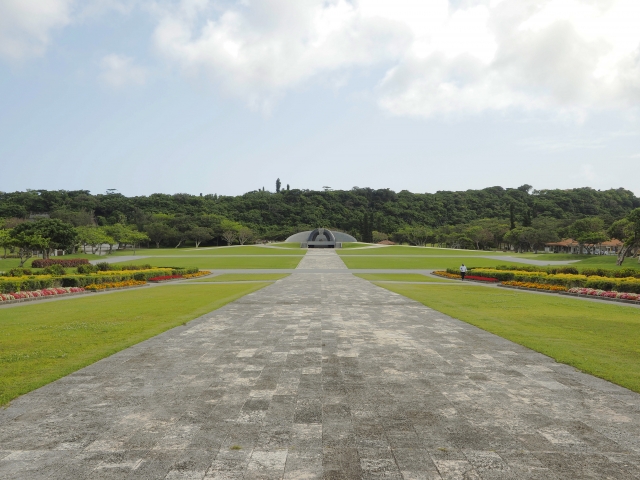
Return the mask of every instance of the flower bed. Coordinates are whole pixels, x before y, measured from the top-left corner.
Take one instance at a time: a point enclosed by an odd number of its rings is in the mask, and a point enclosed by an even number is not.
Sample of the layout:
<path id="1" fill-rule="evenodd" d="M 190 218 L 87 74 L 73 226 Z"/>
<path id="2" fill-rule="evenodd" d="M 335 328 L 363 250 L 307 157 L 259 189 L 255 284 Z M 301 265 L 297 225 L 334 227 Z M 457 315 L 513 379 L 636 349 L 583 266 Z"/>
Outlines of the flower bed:
<path id="1" fill-rule="evenodd" d="M 568 290 L 569 293 L 592 296 L 617 299 L 636 301 L 640 301 L 640 294 L 619 292 L 613 291 L 607 291 L 596 289 L 575 287 Z"/>
<path id="2" fill-rule="evenodd" d="M 559 285 L 554 285 L 538 283 L 530 282 L 506 281 L 501 283 L 503 284 L 501 285 L 523 288 L 535 289 L 539 290 L 552 291 L 567 291 L 567 287 Z"/>
<path id="3" fill-rule="evenodd" d="M 478 268 L 473 270 L 473 273 L 477 273 L 483 276 L 495 278 L 504 282 L 509 281 L 513 281 L 563 286 L 568 289 L 575 287 L 589 288 L 606 291 L 620 291 L 630 293 L 640 293 L 640 279 L 633 277 L 619 277 L 563 273 L 549 273 L 541 271 L 531 271 L 509 270 L 495 268 Z"/>
<path id="4" fill-rule="evenodd" d="M 47 288 L 68 287 L 84 287 L 94 284 L 123 282 L 131 280 L 142 281 L 147 281 L 152 278 L 167 276 L 177 276 L 181 278 L 187 274 L 198 274 L 198 268 L 186 269 L 167 267 L 155 267 L 151 269 L 137 270 L 101 271 L 85 274 L 71 274 L 58 276 L 50 275 L 24 275 L 13 277 L 0 277 L 0 293 L 10 293 L 18 291 L 33 291 Z"/>
<path id="5" fill-rule="evenodd" d="M 203 276 L 209 275 L 212 273 L 209 271 L 197 271 L 199 272 L 184 274 L 182 277 L 186 279 L 193 278 L 195 278 Z"/>
<path id="6" fill-rule="evenodd" d="M 128 280 L 127 281 L 117 282 L 113 282 L 97 284 L 88 285 L 85 289 L 91 291 L 97 291 L 109 289 L 130 287 L 146 285 L 146 281 Z"/>
<path id="7" fill-rule="evenodd" d="M 40 290 L 15 292 L 6 294 L 0 294 L 0 302 L 4 302 L 14 300 L 21 300 L 33 298 L 37 298 L 50 296 L 61 295 L 72 293 L 80 293 L 85 291 L 85 288 L 72 287 L 70 288 L 49 288 Z"/>
<path id="8" fill-rule="evenodd" d="M 473 275 L 466 275 L 464 280 L 470 280 L 488 282 L 494 283 L 499 281 L 498 279 L 490 277 L 479 276 Z"/>
<path id="9" fill-rule="evenodd" d="M 458 274 L 453 274 L 449 272 L 445 271 L 433 271 L 432 274 L 435 275 L 446 278 L 453 279 L 460 279 L 460 275 Z"/>
<path id="10" fill-rule="evenodd" d="M 466 275 L 464 280 L 483 281 L 483 282 L 496 283 L 500 281 L 495 278 L 482 276 L 470 275 Z M 449 271 L 434 271 L 433 274 L 446 278 L 461 280 L 461 275 L 448 272 Z"/>
<path id="11" fill-rule="evenodd" d="M 148 279 L 149 282 L 160 282 L 173 280 L 185 278 L 184 277 L 183 275 L 164 275 L 166 276 L 161 276 L 153 277 Z"/>
<path id="12" fill-rule="evenodd" d="M 65 268 L 73 268 L 82 265 L 90 264 L 87 259 L 38 259 L 32 261 L 32 268 L 45 268 L 55 264 L 56 265 L 60 265 Z"/>

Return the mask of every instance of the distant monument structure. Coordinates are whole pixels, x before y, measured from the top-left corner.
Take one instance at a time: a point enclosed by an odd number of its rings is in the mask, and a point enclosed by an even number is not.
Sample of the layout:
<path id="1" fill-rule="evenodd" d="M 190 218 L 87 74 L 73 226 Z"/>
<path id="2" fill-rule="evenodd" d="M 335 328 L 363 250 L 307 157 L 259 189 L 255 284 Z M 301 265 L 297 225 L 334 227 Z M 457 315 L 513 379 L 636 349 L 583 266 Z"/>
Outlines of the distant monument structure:
<path id="1" fill-rule="evenodd" d="M 293 235 L 287 238 L 285 242 L 300 243 L 301 248 L 342 248 L 342 243 L 351 242 L 357 242 L 357 240 L 352 236 L 342 232 L 333 232 L 324 228 L 318 228 L 312 231 L 301 232 Z"/>

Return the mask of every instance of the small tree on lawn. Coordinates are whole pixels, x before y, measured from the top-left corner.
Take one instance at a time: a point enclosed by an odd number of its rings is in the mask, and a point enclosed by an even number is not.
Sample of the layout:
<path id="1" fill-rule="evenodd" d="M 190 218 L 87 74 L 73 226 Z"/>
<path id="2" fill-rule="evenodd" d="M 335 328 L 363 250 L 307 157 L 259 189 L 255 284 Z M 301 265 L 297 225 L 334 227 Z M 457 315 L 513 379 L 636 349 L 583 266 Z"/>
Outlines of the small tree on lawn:
<path id="1" fill-rule="evenodd" d="M 241 245 L 243 245 L 250 240 L 253 236 L 253 232 L 250 228 L 246 227 L 242 227 L 238 230 L 237 237 L 240 244 Z"/>
<path id="2" fill-rule="evenodd" d="M 12 236 L 12 244 L 17 247 L 20 258 L 20 267 L 23 267 L 26 261 L 34 255 L 34 251 L 42 250 L 44 252 L 50 247 L 50 240 L 43 237 L 37 234 L 31 234 L 27 232 L 20 232 Z"/>
<path id="3" fill-rule="evenodd" d="M 207 242 L 213 238 L 211 231 L 211 229 L 204 227 L 196 227 L 191 229 L 188 233 L 190 239 L 194 240 L 197 249 L 202 242 Z"/>
<path id="4" fill-rule="evenodd" d="M 142 232 L 132 229 L 127 229 L 127 230 L 121 239 L 123 243 L 132 245 L 133 249 L 133 255 L 137 254 L 136 253 L 136 246 L 139 246 L 140 242 L 146 241 L 150 240 L 146 233 Z"/>
<path id="5" fill-rule="evenodd" d="M 161 242 L 168 240 L 177 236 L 177 232 L 165 223 L 161 222 L 153 222 L 147 225 L 146 225 L 144 229 L 151 241 L 155 243 L 157 248 L 159 248 Z"/>
<path id="6" fill-rule="evenodd" d="M 236 222 L 226 219 L 221 221 L 222 235 L 228 245 L 232 245 L 236 239 L 239 231 L 242 226 Z"/>

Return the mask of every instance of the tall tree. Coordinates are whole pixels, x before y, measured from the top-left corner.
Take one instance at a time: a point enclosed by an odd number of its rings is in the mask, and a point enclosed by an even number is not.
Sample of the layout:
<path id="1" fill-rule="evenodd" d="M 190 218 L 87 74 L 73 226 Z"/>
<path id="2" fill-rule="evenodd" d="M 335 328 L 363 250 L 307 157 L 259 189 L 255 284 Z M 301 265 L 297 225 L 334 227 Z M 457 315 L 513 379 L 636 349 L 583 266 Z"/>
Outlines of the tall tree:
<path id="1" fill-rule="evenodd" d="M 617 265 L 622 265 L 624 259 L 628 256 L 635 250 L 637 251 L 640 247 L 640 208 L 636 208 L 628 215 L 624 219 L 614 222 L 608 231 L 610 236 L 623 242 L 623 245 L 618 253 L 617 261 Z"/>
<path id="2" fill-rule="evenodd" d="M 71 225 L 56 219 L 42 219 L 35 222 L 27 222 L 17 225 L 12 231 L 12 235 L 17 236 L 25 233 L 26 238 L 30 236 L 37 236 L 46 239 L 46 248 L 43 249 L 43 258 L 48 258 L 50 255 L 50 250 L 58 248 L 65 249 L 72 248 L 76 243 L 76 233 L 74 229 Z"/>
<path id="3" fill-rule="evenodd" d="M 276 193 L 280 193 L 281 187 L 281 182 L 279 178 L 276 181 Z"/>

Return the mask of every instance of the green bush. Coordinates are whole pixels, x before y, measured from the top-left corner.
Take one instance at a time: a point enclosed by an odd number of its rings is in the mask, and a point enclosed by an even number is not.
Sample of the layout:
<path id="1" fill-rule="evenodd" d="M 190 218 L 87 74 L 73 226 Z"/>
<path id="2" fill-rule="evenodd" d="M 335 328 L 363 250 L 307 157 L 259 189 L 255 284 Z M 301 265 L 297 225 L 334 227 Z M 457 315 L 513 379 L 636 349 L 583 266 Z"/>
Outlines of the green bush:
<path id="1" fill-rule="evenodd" d="M 12 293 L 20 291 L 29 291 L 38 290 L 46 288 L 51 288 L 57 286 L 61 286 L 60 278 L 54 279 L 55 278 L 44 279 L 28 278 L 26 279 L 20 279 L 4 281 L 0 282 L 0 293 Z"/>
<path id="2" fill-rule="evenodd" d="M 58 264 L 51 264 L 51 265 L 43 269 L 43 273 L 47 275 L 60 276 L 62 276 L 66 274 L 66 270 L 65 269 L 62 265 Z"/>
<path id="3" fill-rule="evenodd" d="M 31 269 L 25 268 L 17 268 L 17 267 L 11 269 L 7 272 L 9 277 L 14 277 L 29 276 L 33 274 Z"/>
<path id="4" fill-rule="evenodd" d="M 106 271 L 113 270 L 116 268 L 112 268 L 112 265 L 107 262 L 100 262 L 95 265 L 98 269 L 100 271 Z"/>
<path id="5" fill-rule="evenodd" d="M 86 265 L 81 265 L 77 267 L 77 273 L 80 274 L 88 274 L 97 272 L 100 269 L 95 265 L 88 264 Z"/>
<path id="6" fill-rule="evenodd" d="M 143 265 L 124 265 L 120 266 L 119 270 L 146 270 L 154 268 L 149 264 L 145 264 Z"/>

